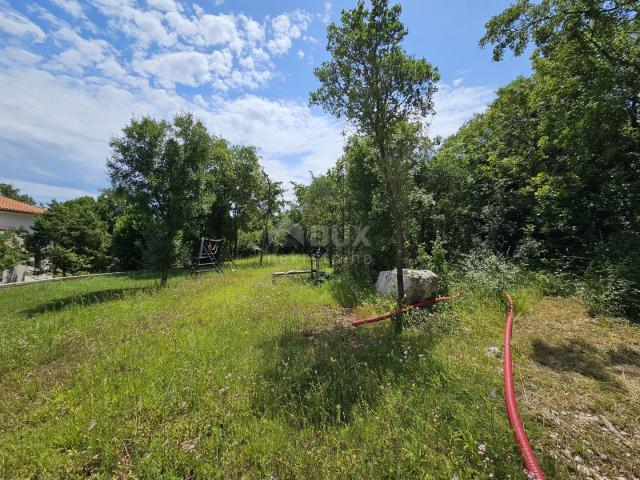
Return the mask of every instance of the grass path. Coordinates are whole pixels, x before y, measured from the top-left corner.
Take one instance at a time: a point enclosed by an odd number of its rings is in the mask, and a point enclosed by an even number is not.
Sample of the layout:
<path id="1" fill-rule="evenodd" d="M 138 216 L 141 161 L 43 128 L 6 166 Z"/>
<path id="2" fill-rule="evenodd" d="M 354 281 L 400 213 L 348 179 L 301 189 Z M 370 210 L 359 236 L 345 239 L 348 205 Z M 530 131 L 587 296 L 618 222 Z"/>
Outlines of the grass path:
<path id="1" fill-rule="evenodd" d="M 503 409 L 501 359 L 487 354 L 487 346 L 501 344 L 505 308 L 498 296 L 471 293 L 455 303 L 441 306 L 420 325 L 395 338 L 384 323 L 355 330 L 347 325 L 348 316 L 369 314 L 382 306 L 366 306 L 351 314 L 338 307 L 327 286 L 315 286 L 289 278 L 271 285 L 270 271 L 300 267 L 301 259 L 272 257 L 260 268 L 251 259 L 223 277 L 211 273 L 196 279 L 173 276 L 168 289 L 158 291 L 155 279 L 144 277 L 106 277 L 0 291 L 0 463 L 0 478 L 412 478 L 437 479 L 524 478 L 521 462 Z M 538 305 L 551 301 L 523 288 L 515 298 L 525 316 L 517 319 L 514 333 L 515 371 L 522 373 L 527 396 L 518 400 L 533 444 L 540 446 L 540 460 L 549 478 L 572 478 L 575 465 L 557 451 L 558 439 L 543 412 L 552 408 L 531 393 L 553 389 L 555 375 L 583 375 L 542 364 L 530 350 L 536 329 L 519 337 L 519 329 L 537 319 Z M 593 400 L 607 419 L 630 435 L 638 413 L 628 398 L 619 417 Z M 583 386 L 597 397 L 608 382 L 596 380 Z M 625 335 L 639 335 L 632 326 Z M 611 463 L 620 465 L 611 449 Z M 625 374 L 615 370 L 610 378 Z"/>

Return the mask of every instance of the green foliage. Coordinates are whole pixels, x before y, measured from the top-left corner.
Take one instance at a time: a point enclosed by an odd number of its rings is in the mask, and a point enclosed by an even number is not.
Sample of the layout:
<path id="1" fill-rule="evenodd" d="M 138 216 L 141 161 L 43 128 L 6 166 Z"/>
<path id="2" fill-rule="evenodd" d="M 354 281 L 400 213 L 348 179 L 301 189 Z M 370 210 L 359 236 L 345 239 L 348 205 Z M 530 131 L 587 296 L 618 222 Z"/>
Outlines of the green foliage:
<path id="1" fill-rule="evenodd" d="M 343 116 L 352 121 L 365 133 L 374 136 L 376 141 L 387 142 L 399 123 L 433 113 L 432 95 L 435 91 L 435 83 L 439 78 L 437 70 L 424 60 L 411 57 L 402 48 L 402 43 L 408 32 L 399 19 L 401 11 L 400 5 L 389 6 L 387 0 L 374 0 L 370 9 L 366 8 L 364 1 L 359 1 L 355 9 L 342 11 L 340 25 L 332 24 L 327 27 L 327 50 L 332 58 L 314 70 L 322 86 L 310 95 L 311 103 L 320 105 L 338 117 Z"/>
<path id="2" fill-rule="evenodd" d="M 112 261 L 109 255 L 110 239 L 106 223 L 100 216 L 100 210 L 95 200 L 90 197 L 82 197 L 64 202 L 58 202 L 54 200 L 46 211 L 39 215 L 35 216 L 32 231 L 26 238 L 26 247 L 33 253 L 37 264 L 42 269 L 50 268 L 53 273 L 72 274 L 80 272 L 102 272 L 108 270 Z"/>
<path id="3" fill-rule="evenodd" d="M 236 252 L 236 256 L 245 257 L 255 255 L 259 250 L 261 243 L 263 233 L 259 230 L 241 231 L 239 234 Z"/>
<path id="4" fill-rule="evenodd" d="M 491 251 L 485 246 L 481 246 L 462 256 L 453 266 L 452 276 L 456 277 L 456 282 L 452 287 L 457 291 L 464 291 L 459 286 L 464 285 L 466 289 L 481 295 L 501 299 L 505 291 L 510 291 L 524 283 L 526 278 L 520 268 L 503 255 Z"/>
<path id="5" fill-rule="evenodd" d="M 283 194 L 285 190 L 282 186 L 282 182 L 275 181 L 269 177 L 265 172 L 263 174 L 257 194 L 258 202 L 258 210 L 262 219 L 262 237 L 259 263 L 262 265 L 264 253 L 269 249 L 270 245 L 269 226 L 273 216 L 279 213 L 284 205 Z"/>
<path id="6" fill-rule="evenodd" d="M 21 194 L 18 189 L 10 184 L 4 183 L 0 183 L 0 195 L 8 198 L 26 203 L 32 205 L 36 205 L 35 200 L 30 196 L 26 194 Z"/>
<path id="7" fill-rule="evenodd" d="M 305 239 L 313 247 L 325 246 L 330 262 L 339 250 L 344 251 L 347 241 L 346 211 L 344 185 L 344 176 L 337 166 L 323 175 L 312 175 L 310 185 L 294 184 L 294 191 L 300 212 L 300 221 L 305 230 Z"/>
<path id="8" fill-rule="evenodd" d="M 210 210 L 214 197 L 213 192 L 207 188 L 208 172 L 211 165 L 212 140 L 202 123 L 193 119 L 191 114 L 175 116 L 172 123 L 145 118 L 132 120 L 129 126 L 124 128 L 122 136 L 111 139 L 112 157 L 108 162 L 108 168 L 114 188 L 125 197 L 135 213 L 144 219 L 145 257 L 148 265 L 160 269 L 162 285 L 166 284 L 169 268 L 182 257 L 181 252 L 190 247 L 181 243 L 182 238 L 197 230 L 199 219 Z"/>
<path id="9" fill-rule="evenodd" d="M 630 267 L 639 232 L 640 206 L 640 130 L 638 126 L 640 83 L 636 69 L 640 62 L 640 50 L 636 42 L 640 29 L 636 14 L 638 2 L 605 2 L 551 0 L 535 3 L 521 0 L 487 23 L 487 32 L 481 43 L 494 45 L 494 56 L 498 61 L 507 47 L 520 55 L 531 40 L 536 46 L 533 57 L 534 74 L 529 78 L 520 78 L 498 91 L 498 96 L 485 113 L 477 116 L 444 142 L 418 182 L 431 196 L 424 233 L 428 240 L 438 231 L 454 254 L 467 252 L 479 244 L 531 267 L 586 275 L 583 291 L 590 303 L 610 312 L 612 307 L 629 315 L 636 315 L 635 292 L 640 286 L 640 271 Z"/>
<path id="10" fill-rule="evenodd" d="M 335 264 L 334 277 L 328 287 L 333 297 L 340 306 L 352 308 L 362 304 L 367 300 L 375 297 L 375 289 L 372 281 L 373 273 L 369 264 L 360 256 L 348 257 L 340 257 Z"/>
<path id="11" fill-rule="evenodd" d="M 10 269 L 26 261 L 29 257 L 24 248 L 24 238 L 27 232 L 23 229 L 9 229 L 4 231 L 0 231 L 0 277 L 3 271 Z"/>
<path id="12" fill-rule="evenodd" d="M 130 271 L 139 269 L 144 267 L 144 219 L 141 215 L 136 213 L 132 205 L 128 203 L 124 195 L 111 189 L 103 189 L 97 200 L 97 206 L 100 216 L 105 222 L 107 226 L 107 231 L 111 237 L 109 253 L 112 259 L 112 269 L 119 271 Z"/>

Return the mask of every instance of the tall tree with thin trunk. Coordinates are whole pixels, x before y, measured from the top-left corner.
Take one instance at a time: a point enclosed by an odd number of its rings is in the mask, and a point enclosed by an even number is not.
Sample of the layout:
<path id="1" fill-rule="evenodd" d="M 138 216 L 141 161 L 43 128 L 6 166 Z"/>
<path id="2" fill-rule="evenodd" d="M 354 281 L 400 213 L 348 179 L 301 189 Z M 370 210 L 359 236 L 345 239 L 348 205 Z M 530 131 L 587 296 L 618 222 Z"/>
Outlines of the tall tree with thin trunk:
<path id="1" fill-rule="evenodd" d="M 372 0 L 370 9 L 366 8 L 365 2 L 361 0 L 354 9 L 341 12 L 341 25 L 329 24 L 327 49 L 332 58 L 314 71 L 322 86 L 310 94 L 310 103 L 318 105 L 338 117 L 345 117 L 356 126 L 359 132 L 372 138 L 378 153 L 377 164 L 389 203 L 395 230 L 397 281 L 397 301 L 400 306 L 404 300 L 403 270 L 405 261 L 405 240 L 404 219 L 402 207 L 406 193 L 400 169 L 395 169 L 398 158 L 391 151 L 394 137 L 403 124 L 424 118 L 433 112 L 433 97 L 439 77 L 438 70 L 424 59 L 413 58 L 404 51 L 401 44 L 408 32 L 400 20 L 401 6 L 389 6 L 388 0 Z M 401 329 L 401 318 L 395 320 L 396 331 Z"/>
<path id="2" fill-rule="evenodd" d="M 282 197 L 284 190 L 281 182 L 272 180 L 267 174 L 263 172 L 264 180 L 261 187 L 259 206 L 263 219 L 262 248 L 260 254 L 260 265 L 262 265 L 264 252 L 268 249 L 269 241 L 269 235 L 268 228 L 271 217 L 280 211 L 284 203 Z"/>

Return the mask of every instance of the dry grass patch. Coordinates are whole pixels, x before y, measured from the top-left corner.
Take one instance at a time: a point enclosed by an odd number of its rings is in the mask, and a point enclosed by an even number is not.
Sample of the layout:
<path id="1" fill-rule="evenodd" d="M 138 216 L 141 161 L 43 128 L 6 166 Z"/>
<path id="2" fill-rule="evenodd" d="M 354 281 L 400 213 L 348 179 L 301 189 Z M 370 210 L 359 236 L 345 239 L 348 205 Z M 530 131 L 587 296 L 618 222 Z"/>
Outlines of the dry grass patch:
<path id="1" fill-rule="evenodd" d="M 516 382 L 520 407 L 530 419 L 533 415 L 543 424 L 542 447 L 556 456 L 579 478 L 637 479 L 640 471 L 640 326 L 606 319 L 590 317 L 582 304 L 575 300 L 546 297 L 535 303 L 527 313 L 517 318 L 514 328 L 514 342 Z"/>

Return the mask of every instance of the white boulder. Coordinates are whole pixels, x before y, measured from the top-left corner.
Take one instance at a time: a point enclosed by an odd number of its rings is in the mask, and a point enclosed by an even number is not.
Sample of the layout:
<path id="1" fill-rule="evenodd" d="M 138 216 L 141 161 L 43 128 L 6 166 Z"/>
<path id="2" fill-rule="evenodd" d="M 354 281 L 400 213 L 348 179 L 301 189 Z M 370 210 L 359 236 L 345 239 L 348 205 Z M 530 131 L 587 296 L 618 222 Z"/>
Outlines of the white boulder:
<path id="1" fill-rule="evenodd" d="M 403 269 L 403 277 L 405 300 L 405 304 L 411 304 L 435 298 L 438 282 L 438 278 L 436 274 L 429 270 L 425 270 Z M 380 272 L 378 277 L 376 287 L 379 294 L 386 295 L 391 295 L 395 297 L 397 294 L 397 269 Z"/>

